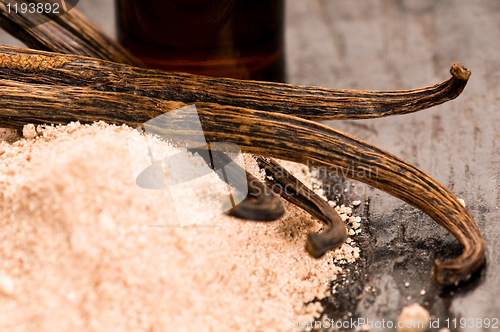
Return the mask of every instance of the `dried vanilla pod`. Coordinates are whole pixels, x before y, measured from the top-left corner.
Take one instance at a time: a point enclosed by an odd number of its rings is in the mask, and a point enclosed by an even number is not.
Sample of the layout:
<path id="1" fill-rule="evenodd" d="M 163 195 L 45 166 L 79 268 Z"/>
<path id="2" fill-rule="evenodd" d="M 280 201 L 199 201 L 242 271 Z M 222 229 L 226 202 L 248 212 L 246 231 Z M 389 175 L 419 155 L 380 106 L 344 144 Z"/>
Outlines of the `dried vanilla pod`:
<path id="1" fill-rule="evenodd" d="M 266 180 L 272 188 L 280 188 L 280 192 L 281 196 L 293 204 L 307 211 L 314 217 L 327 225 L 327 229 L 321 233 L 308 233 L 306 245 L 306 250 L 312 257 L 319 258 L 323 256 L 327 251 L 334 249 L 342 245 L 347 237 L 347 232 L 345 224 L 338 213 L 324 200 L 313 191 L 303 184 L 295 177 L 287 172 L 283 172 L 283 167 L 270 158 L 266 158 L 261 156 L 257 156 L 257 162 L 261 168 L 265 170 L 266 174 Z"/>
<path id="2" fill-rule="evenodd" d="M 0 24 L 1 28 L 20 40 L 29 47 L 34 49 L 69 54 L 77 54 L 117 62 L 138 66 L 142 66 L 142 63 L 127 51 L 119 44 L 107 35 L 76 9 L 74 8 L 60 16 L 50 13 L 43 12 L 27 13 L 24 14 L 19 11 L 8 11 L 4 0 L 0 0 Z M 18 2 L 23 3 L 22 1 L 14 0 L 9 0 L 8 3 L 12 6 Z"/>
<path id="3" fill-rule="evenodd" d="M 248 190 L 246 197 L 237 205 L 226 212 L 228 215 L 248 220 L 259 221 L 273 221 L 278 219 L 286 212 L 283 204 L 278 195 L 274 193 L 256 177 L 248 172 L 246 172 L 246 182 L 241 184 L 244 188 L 238 188 L 238 184 L 233 189 L 240 192 L 244 189 Z M 210 154 L 207 153 L 207 148 L 189 148 L 186 150 L 192 153 L 196 153 L 215 171 L 223 166 L 222 172 L 217 172 L 222 181 L 234 184 L 239 182 L 239 175 L 243 171 L 241 167 L 235 163 L 222 151 L 211 149 Z"/>
<path id="4" fill-rule="evenodd" d="M 466 85 L 471 72 L 458 63 L 453 64 L 450 70 L 452 77 L 444 82 L 420 89 L 393 91 L 379 91 L 338 90 L 294 85 L 289 84 L 207 77 L 193 74 L 166 72 L 132 67 L 127 65 L 73 55 L 65 55 L 12 47 L 0 46 L 0 77 L 14 76 L 32 83 L 49 84 L 70 84 L 74 86 L 87 87 L 97 90 L 140 94 L 150 97 L 187 103 L 205 102 L 231 106 L 250 108 L 291 115 L 311 120 L 362 119 L 409 113 L 435 106 L 458 97 Z M 32 75 L 33 71 L 43 71 L 43 75 L 38 76 Z"/>

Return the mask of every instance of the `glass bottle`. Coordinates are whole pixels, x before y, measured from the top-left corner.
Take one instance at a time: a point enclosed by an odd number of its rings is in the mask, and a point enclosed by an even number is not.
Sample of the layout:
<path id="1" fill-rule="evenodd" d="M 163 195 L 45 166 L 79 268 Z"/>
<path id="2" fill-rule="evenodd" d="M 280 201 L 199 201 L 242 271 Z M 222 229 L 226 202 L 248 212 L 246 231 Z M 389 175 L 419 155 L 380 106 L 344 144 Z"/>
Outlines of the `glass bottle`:
<path id="1" fill-rule="evenodd" d="M 116 0 L 118 32 L 119 42 L 149 67 L 170 71 L 187 72 L 201 75 L 281 82 L 285 81 L 284 54 L 284 0 Z"/>

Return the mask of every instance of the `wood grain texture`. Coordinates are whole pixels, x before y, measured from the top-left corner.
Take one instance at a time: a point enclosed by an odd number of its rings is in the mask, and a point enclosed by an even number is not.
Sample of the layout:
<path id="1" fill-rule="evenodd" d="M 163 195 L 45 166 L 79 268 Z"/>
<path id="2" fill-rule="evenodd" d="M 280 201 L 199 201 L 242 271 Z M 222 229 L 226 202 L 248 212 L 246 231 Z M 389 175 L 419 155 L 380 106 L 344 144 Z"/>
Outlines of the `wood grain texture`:
<path id="1" fill-rule="evenodd" d="M 361 286 L 377 289 L 377 295 L 362 290 L 363 298 L 350 310 L 355 315 L 373 320 L 396 319 L 404 306 L 417 301 L 440 320 L 465 317 L 486 318 L 495 316 L 500 310 L 499 266 L 493 262 L 500 261 L 499 221 L 500 215 L 500 164 L 500 120 L 498 87 L 500 83 L 499 31 L 500 2 L 492 0 L 452 1 L 406 0 L 391 1 L 381 0 L 353 2 L 338 0 L 322 0 L 306 2 L 289 0 L 287 10 L 287 50 L 288 76 L 290 83 L 335 88 L 382 90 L 408 88 L 430 84 L 440 79 L 448 65 L 459 60 L 472 70 L 473 74 L 463 94 L 454 101 L 428 110 L 403 116 L 368 120 L 331 121 L 327 125 L 358 137 L 386 150 L 417 166 L 451 190 L 456 196 L 464 199 L 467 209 L 479 226 L 487 247 L 487 265 L 465 285 L 444 289 L 427 281 L 425 260 L 429 257 L 444 257 L 461 252 L 458 243 L 439 228 L 434 227 L 432 220 L 410 206 L 380 191 L 365 187 L 366 198 L 371 203 L 363 209 L 367 219 L 362 233 L 369 237 L 365 252 L 367 280 Z M 337 318 L 345 314 L 326 309 L 327 316 Z M 427 292 L 424 296 L 419 295 L 422 288 Z M 339 301 L 341 307 L 346 308 L 345 302 Z M 350 284 L 344 294 L 354 287 Z M 410 283 L 408 288 L 401 286 Z"/>

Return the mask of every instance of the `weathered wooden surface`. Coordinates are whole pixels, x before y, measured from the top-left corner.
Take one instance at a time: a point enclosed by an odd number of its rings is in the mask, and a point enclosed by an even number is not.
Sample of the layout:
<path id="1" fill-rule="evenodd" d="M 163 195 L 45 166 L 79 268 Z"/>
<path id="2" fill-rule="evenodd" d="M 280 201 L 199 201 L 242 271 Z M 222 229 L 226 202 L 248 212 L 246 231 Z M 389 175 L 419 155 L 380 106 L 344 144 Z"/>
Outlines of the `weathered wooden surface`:
<path id="1" fill-rule="evenodd" d="M 368 141 L 414 164 L 445 185 L 456 195 L 464 199 L 470 212 L 482 231 L 487 247 L 488 266 L 465 288 L 443 289 L 428 277 L 433 248 L 455 249 L 456 240 L 433 223 L 431 219 L 401 201 L 375 190 L 367 190 L 370 202 L 367 214 L 371 227 L 372 248 L 365 248 L 367 265 L 364 269 L 367 275 L 361 288 L 362 299 L 354 302 L 349 310 L 355 316 L 378 320 L 394 320 L 403 306 L 416 302 L 422 303 L 433 315 L 443 318 L 499 318 L 500 306 L 499 268 L 495 265 L 500 259 L 500 227 L 497 222 L 500 178 L 497 165 L 500 160 L 499 130 L 497 125 L 500 115 L 497 109 L 499 105 L 500 59 L 497 54 L 500 47 L 500 3 L 496 0 L 473 1 L 389 0 L 348 2 L 339 0 L 289 0 L 287 17 L 287 43 L 288 75 L 290 83 L 347 89 L 405 89 L 432 84 L 447 76 L 446 68 L 453 62 L 459 61 L 472 70 L 473 74 L 466 90 L 458 100 L 418 113 L 382 119 L 332 122 L 332 126 Z M 102 4 L 110 1 L 88 1 L 79 8 L 92 18 L 91 12 L 101 12 Z M 332 318 L 339 319 L 338 312 L 330 308 Z M 101 21 L 110 29 L 108 16 Z M 346 292 L 356 288 L 346 284 Z M 422 289 L 426 290 L 425 296 L 419 295 Z M 466 331 L 481 331 L 467 327 Z M 410 287 L 403 286 L 406 281 L 410 282 Z"/>
<path id="2" fill-rule="evenodd" d="M 311 84 L 332 88 L 381 89 L 399 89 L 429 83 L 444 74 L 440 68 L 446 62 L 460 61 L 474 72 L 466 89 L 457 100 L 419 113 L 381 119 L 331 122 L 332 126 L 366 140 L 395 154 L 416 165 L 449 188 L 455 194 L 465 200 L 467 207 L 485 237 L 488 263 L 477 278 L 468 285 L 457 289 L 441 289 L 422 277 L 427 269 L 423 260 L 434 257 L 433 248 L 443 248 L 449 251 L 455 241 L 431 224 L 430 219 L 400 201 L 378 191 L 369 191 L 370 202 L 368 214 L 373 236 L 373 250 L 365 271 L 368 276 L 361 293 L 363 297 L 355 306 L 353 315 L 373 319 L 395 319 L 403 306 L 416 301 L 425 306 L 431 314 L 442 318 L 491 318 L 500 316 L 500 270 L 496 263 L 500 260 L 499 194 L 500 129 L 497 124 L 499 120 L 500 48 L 500 2 L 494 0 L 472 1 L 392 0 L 346 2 L 333 0 L 313 1 L 293 1 L 288 1 L 287 28 L 288 76 L 292 84 Z M 483 329 L 467 328 L 462 331 L 480 331 Z M 422 289 L 426 290 L 425 296 L 419 295 Z M 410 282 L 410 287 L 403 286 L 406 281 Z"/>

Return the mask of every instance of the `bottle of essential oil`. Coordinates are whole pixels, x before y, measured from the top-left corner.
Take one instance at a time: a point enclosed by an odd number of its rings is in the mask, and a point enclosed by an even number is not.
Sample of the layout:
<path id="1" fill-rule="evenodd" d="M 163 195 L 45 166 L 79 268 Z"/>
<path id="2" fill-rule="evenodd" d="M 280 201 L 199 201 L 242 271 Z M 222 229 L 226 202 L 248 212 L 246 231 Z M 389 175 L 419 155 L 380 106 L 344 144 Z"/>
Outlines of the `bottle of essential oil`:
<path id="1" fill-rule="evenodd" d="M 146 65 L 151 68 L 213 76 L 281 82 L 285 81 L 284 58 L 284 0 L 116 0 L 117 10 L 118 34 L 119 41 Z"/>

